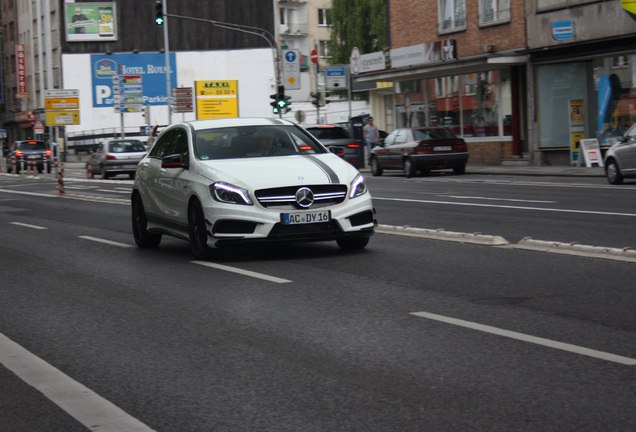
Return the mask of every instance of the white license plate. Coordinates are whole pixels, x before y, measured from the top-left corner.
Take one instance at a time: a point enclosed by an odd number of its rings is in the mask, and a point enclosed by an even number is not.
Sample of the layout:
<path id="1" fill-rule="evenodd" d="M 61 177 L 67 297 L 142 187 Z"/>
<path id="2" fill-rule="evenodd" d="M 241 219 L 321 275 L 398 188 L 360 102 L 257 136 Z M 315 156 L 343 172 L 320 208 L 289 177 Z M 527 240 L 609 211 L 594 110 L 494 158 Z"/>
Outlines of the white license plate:
<path id="1" fill-rule="evenodd" d="M 436 151 L 452 151 L 452 146 L 436 146 L 432 148 L 434 149 L 432 150 Z"/>
<path id="2" fill-rule="evenodd" d="M 286 225 L 305 224 L 327 222 L 330 221 L 330 211 L 311 211 L 299 213 L 282 213 L 282 223 Z"/>

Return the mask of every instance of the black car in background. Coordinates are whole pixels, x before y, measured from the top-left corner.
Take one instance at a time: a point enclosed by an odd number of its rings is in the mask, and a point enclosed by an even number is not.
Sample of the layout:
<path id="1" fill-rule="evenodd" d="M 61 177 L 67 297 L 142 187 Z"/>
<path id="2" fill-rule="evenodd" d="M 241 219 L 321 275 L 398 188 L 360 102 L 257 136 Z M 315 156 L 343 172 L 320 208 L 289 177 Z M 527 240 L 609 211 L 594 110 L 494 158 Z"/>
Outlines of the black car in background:
<path id="1" fill-rule="evenodd" d="M 7 170 L 10 174 L 13 170 L 13 159 L 15 156 L 15 161 L 16 173 L 18 173 L 23 169 L 28 171 L 30 159 L 34 163 L 38 173 L 42 173 L 46 167 L 47 174 L 52 172 L 52 163 L 51 150 L 46 142 L 37 140 L 21 140 L 14 143 L 7 157 Z"/>
<path id="2" fill-rule="evenodd" d="M 305 129 L 322 143 L 326 148 L 335 147 L 339 147 L 344 149 L 344 159 L 355 167 L 358 168 L 362 167 L 363 158 L 359 142 L 353 138 L 349 130 L 338 124 L 334 125 L 323 124 L 319 125 L 302 125 Z"/>

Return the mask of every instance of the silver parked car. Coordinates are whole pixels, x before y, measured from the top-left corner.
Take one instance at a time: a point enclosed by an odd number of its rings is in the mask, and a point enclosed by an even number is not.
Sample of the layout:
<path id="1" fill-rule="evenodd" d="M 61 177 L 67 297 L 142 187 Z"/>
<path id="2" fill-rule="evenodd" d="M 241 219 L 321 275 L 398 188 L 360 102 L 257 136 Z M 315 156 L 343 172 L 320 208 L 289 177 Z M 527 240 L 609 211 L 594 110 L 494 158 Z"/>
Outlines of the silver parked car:
<path id="1" fill-rule="evenodd" d="M 624 135 L 619 138 L 618 142 L 611 147 L 606 153 L 604 161 L 606 176 L 609 183 L 617 185 L 623 183 L 624 178 L 631 177 L 636 177 L 636 123 Z"/>
<path id="2" fill-rule="evenodd" d="M 87 170 L 90 169 L 92 179 L 96 175 L 100 175 L 105 179 L 120 174 L 126 174 L 132 179 L 134 178 L 137 165 L 147 153 L 147 149 L 141 141 L 132 139 L 118 139 L 103 142 L 99 144 L 95 152 L 91 154 L 87 163 Z"/>
<path id="3" fill-rule="evenodd" d="M 286 120 L 261 118 L 230 118 L 173 123 L 162 131 L 148 155 L 139 163 L 131 198 L 133 237 L 139 247 L 158 247 L 163 234 L 189 240 L 192 253 L 197 259 L 207 256 L 210 248 L 241 244 L 286 242 L 336 241 L 341 249 L 363 249 L 374 232 L 375 220 L 371 197 L 363 177 L 353 166 L 328 150 L 302 127 Z"/>

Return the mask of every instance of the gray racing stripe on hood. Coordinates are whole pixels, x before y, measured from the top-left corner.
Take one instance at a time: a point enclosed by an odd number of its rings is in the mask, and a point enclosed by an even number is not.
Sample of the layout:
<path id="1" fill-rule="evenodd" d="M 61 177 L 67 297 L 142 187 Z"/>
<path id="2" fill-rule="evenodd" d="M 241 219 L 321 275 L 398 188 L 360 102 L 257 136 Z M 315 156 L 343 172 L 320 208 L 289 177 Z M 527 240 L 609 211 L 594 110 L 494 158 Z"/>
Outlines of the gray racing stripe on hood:
<path id="1" fill-rule="evenodd" d="M 314 163 L 325 172 L 329 179 L 330 183 L 335 184 L 339 184 L 340 182 L 338 177 L 336 173 L 325 163 L 317 157 L 310 155 L 305 156 L 312 162 Z"/>

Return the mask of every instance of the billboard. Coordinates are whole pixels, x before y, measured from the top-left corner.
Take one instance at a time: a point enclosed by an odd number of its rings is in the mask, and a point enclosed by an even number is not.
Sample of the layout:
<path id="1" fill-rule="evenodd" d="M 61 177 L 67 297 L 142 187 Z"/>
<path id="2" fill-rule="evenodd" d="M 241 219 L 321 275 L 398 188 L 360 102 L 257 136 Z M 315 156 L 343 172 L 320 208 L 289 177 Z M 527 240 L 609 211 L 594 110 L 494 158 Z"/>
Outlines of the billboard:
<path id="1" fill-rule="evenodd" d="M 65 27 L 66 41 L 71 42 L 100 41 L 110 41 L 117 40 L 117 35 L 116 4 L 113 2 L 104 2 L 90 3 L 74 2 L 72 3 L 65 3 Z"/>
<path id="2" fill-rule="evenodd" d="M 168 101 L 166 83 L 166 75 L 165 54 L 157 53 L 140 53 L 138 54 L 114 54 L 110 55 L 100 54 L 91 55 L 91 63 L 93 107 L 98 108 L 113 107 L 115 103 L 115 94 L 113 86 L 113 77 L 120 75 L 135 75 L 141 77 L 143 99 L 141 103 L 145 105 L 167 105 Z M 176 58 L 175 53 L 170 53 L 170 88 L 176 87 Z"/>

